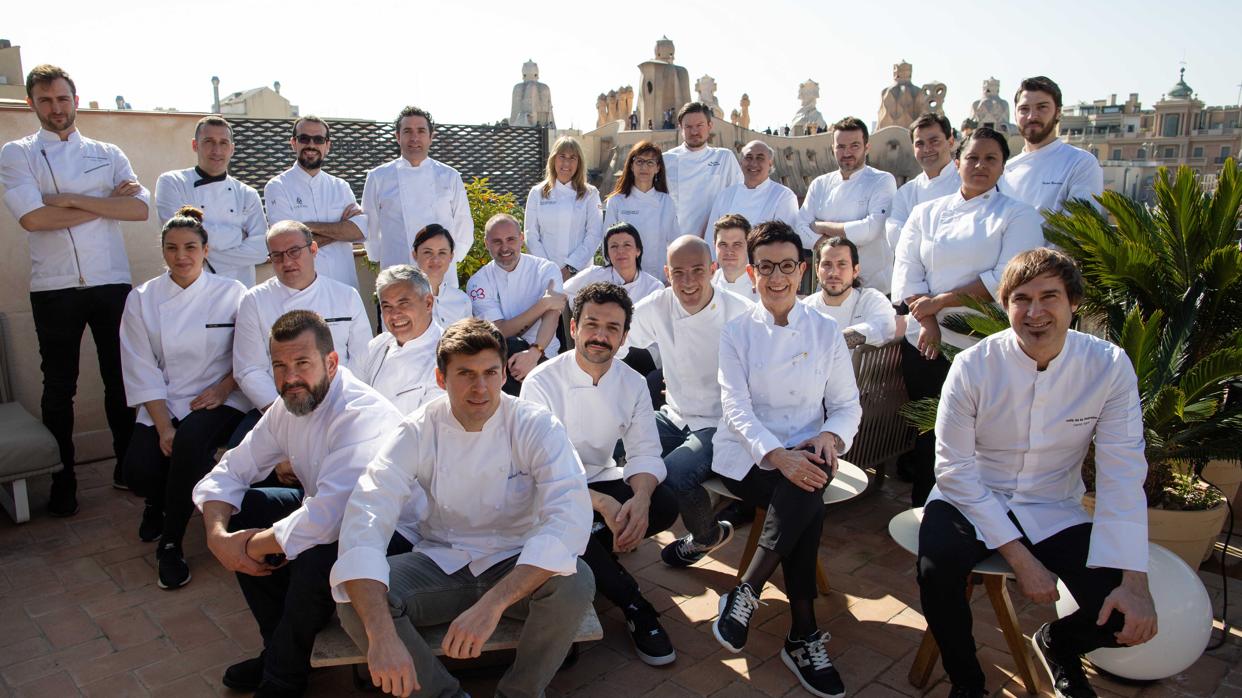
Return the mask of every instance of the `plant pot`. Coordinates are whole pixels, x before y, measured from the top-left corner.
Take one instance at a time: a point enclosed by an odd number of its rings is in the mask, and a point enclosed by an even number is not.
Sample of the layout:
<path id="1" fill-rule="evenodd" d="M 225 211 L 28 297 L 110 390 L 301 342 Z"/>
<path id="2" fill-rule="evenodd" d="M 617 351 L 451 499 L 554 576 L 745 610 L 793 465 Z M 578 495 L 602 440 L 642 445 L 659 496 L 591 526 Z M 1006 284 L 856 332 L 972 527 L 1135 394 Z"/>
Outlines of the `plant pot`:
<path id="1" fill-rule="evenodd" d="M 1227 507 L 1222 503 L 1210 509 L 1197 511 L 1180 511 L 1148 508 L 1148 525 L 1149 541 L 1164 546 L 1186 562 L 1192 569 L 1197 570 L 1206 558 L 1216 540 L 1227 514 Z M 1083 499 L 1083 504 L 1089 514 L 1094 514 L 1095 499 L 1093 494 L 1086 494 Z"/>
<path id="2" fill-rule="evenodd" d="M 1219 460 L 1208 461 L 1202 473 L 1202 479 L 1215 485 L 1222 491 L 1226 499 L 1233 503 L 1235 521 L 1242 520 L 1242 511 L 1239 511 L 1238 489 L 1242 483 L 1242 463 Z"/>

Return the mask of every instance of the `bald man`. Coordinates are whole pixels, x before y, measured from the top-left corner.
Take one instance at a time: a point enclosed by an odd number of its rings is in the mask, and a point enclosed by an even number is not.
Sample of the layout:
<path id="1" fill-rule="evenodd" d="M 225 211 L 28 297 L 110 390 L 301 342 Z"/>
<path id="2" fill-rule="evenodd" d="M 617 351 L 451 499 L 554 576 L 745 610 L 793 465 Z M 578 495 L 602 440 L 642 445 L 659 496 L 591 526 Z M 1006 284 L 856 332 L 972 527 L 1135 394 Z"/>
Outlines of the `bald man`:
<path id="1" fill-rule="evenodd" d="M 716 195 L 708 221 L 713 222 L 728 214 L 739 214 L 753 225 L 770 220 L 780 220 L 797 229 L 799 225 L 797 197 L 789 188 L 771 178 L 775 160 L 775 153 L 769 145 L 757 139 L 746 144 L 742 149 L 741 165 L 744 181 L 726 188 Z M 800 231 L 805 246 L 809 247 L 815 240 L 808 227 L 804 234 Z M 710 248 L 714 248 L 714 232 L 710 224 L 704 237 Z"/>

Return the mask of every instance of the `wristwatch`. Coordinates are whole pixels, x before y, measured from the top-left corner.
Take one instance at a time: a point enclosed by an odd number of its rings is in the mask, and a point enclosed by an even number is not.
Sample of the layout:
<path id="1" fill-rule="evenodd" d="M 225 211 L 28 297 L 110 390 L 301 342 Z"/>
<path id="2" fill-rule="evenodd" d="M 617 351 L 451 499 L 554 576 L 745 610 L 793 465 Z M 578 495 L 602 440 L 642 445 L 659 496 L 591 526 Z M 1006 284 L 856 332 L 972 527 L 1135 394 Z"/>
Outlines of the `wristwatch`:
<path id="1" fill-rule="evenodd" d="M 538 343 L 532 343 L 529 348 L 533 349 L 538 351 L 541 357 L 545 356 L 545 348 Z"/>

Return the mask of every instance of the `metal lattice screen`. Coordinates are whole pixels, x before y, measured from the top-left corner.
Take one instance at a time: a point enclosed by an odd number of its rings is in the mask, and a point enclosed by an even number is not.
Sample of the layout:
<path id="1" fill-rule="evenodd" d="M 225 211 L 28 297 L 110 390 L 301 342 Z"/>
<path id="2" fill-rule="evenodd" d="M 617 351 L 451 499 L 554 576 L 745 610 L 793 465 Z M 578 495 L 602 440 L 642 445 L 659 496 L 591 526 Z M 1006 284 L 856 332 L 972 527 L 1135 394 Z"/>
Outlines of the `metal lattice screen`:
<path id="1" fill-rule="evenodd" d="M 437 124 L 430 156 L 457 169 L 467 184 L 473 177 L 486 177 L 494 191 L 515 194 L 522 202 L 529 189 L 543 177 L 547 154 L 547 138 L 545 129 L 533 127 L 492 126 Z M 230 118 L 236 147 L 229 173 L 262 193 L 268 180 L 291 166 L 295 158 L 289 146 L 293 119 Z M 392 123 L 352 120 L 330 120 L 332 146 L 324 170 L 349 182 L 357 199 L 361 199 L 367 171 L 399 156 Z"/>

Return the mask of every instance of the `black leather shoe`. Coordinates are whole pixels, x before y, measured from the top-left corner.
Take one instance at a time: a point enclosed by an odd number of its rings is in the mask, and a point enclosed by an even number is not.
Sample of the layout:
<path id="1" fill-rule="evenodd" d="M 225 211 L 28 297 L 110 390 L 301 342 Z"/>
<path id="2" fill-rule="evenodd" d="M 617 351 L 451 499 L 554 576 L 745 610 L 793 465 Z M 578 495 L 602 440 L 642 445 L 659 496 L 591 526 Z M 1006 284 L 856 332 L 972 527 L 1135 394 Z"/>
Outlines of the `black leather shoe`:
<path id="1" fill-rule="evenodd" d="M 56 517 L 67 517 L 75 515 L 79 510 L 79 505 L 76 496 L 76 479 L 63 479 L 61 480 L 53 480 L 47 510 L 50 515 Z"/>
<path id="2" fill-rule="evenodd" d="M 228 667 L 223 676 L 222 682 L 226 687 L 239 692 L 253 692 L 257 690 L 262 682 L 264 665 L 264 657 L 262 653 L 259 656 L 239 662 Z"/>

